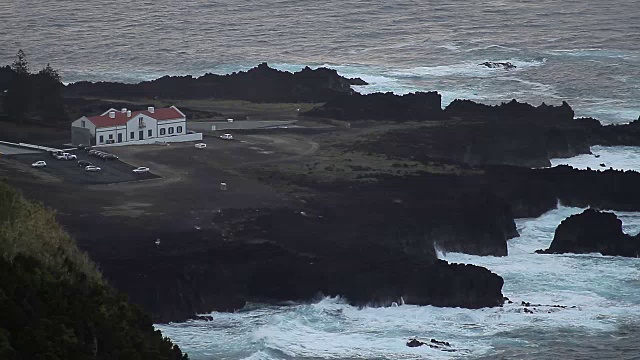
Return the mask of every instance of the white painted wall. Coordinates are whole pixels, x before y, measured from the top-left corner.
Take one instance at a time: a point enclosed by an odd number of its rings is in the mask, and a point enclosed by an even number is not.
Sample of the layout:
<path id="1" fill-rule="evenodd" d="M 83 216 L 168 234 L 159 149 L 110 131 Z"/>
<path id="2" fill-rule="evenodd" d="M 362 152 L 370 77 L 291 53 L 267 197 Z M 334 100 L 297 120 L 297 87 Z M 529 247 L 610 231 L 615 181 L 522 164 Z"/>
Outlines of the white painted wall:
<path id="1" fill-rule="evenodd" d="M 84 128 L 88 128 L 89 129 L 92 136 L 95 136 L 96 132 L 96 126 L 85 116 L 84 116 L 74 121 L 70 124 L 74 127 L 79 127 L 83 128 L 82 123 L 84 120 Z"/>
<path id="2" fill-rule="evenodd" d="M 135 145 L 154 144 L 159 143 L 182 142 L 198 141 L 202 141 L 203 137 L 202 133 L 196 133 L 194 134 L 187 134 L 183 135 L 166 137 L 150 139 L 130 141 L 121 143 L 107 144 L 103 144 L 95 146 L 97 147 L 111 147 L 116 146 Z"/>
<path id="3" fill-rule="evenodd" d="M 126 129 L 127 134 L 126 141 L 140 140 L 139 133 L 141 131 L 143 131 L 143 139 L 151 139 L 157 137 L 157 121 L 149 116 L 143 114 L 139 114 L 127 122 Z M 141 117 L 144 124 L 144 127 L 139 127 L 140 121 Z M 133 138 L 130 136 L 133 131 Z M 151 131 L 151 135 L 149 135 L 149 131 Z"/>
<path id="4" fill-rule="evenodd" d="M 169 120 L 159 121 L 157 126 L 158 128 L 158 137 L 168 137 L 182 135 L 186 134 L 187 129 L 186 128 L 186 119 L 180 119 L 178 120 Z M 179 126 L 181 127 L 180 132 L 177 131 Z M 171 129 L 173 129 L 173 133 L 170 133 Z M 164 129 L 164 134 L 162 133 Z"/>
<path id="5" fill-rule="evenodd" d="M 96 128 L 96 145 L 106 144 L 108 140 L 114 140 L 116 143 L 118 139 L 118 134 L 122 134 L 122 141 L 125 142 L 127 141 L 126 134 L 126 126 L 113 126 L 115 127 Z M 101 142 L 101 136 L 103 137 Z"/>

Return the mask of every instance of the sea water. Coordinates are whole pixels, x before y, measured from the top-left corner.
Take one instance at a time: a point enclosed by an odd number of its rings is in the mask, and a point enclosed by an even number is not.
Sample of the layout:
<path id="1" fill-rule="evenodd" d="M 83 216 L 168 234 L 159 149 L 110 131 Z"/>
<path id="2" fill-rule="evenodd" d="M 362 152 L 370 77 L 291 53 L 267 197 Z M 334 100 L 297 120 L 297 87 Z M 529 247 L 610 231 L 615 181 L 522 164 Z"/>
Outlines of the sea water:
<path id="1" fill-rule="evenodd" d="M 501 307 L 476 310 L 406 305 L 383 308 L 358 308 L 347 305 L 340 298 L 326 298 L 317 303 L 276 306 L 253 304 L 236 313 L 212 313 L 213 321 L 196 320 L 183 323 L 156 326 L 174 340 L 195 359 L 219 358 L 230 359 L 348 359 L 497 358 L 551 358 L 564 351 L 588 359 L 622 358 L 640 353 L 640 345 L 635 340 L 640 313 L 640 259 L 604 256 L 597 254 L 540 255 L 533 252 L 548 247 L 558 224 L 567 217 L 584 209 L 560 206 L 538 218 L 516 220 L 521 236 L 509 241 L 509 257 L 484 257 L 454 253 L 440 254 L 441 258 L 451 262 L 476 264 L 487 268 L 503 277 L 505 281 L 503 292 L 513 303 Z M 411 337 L 428 340 L 433 338 L 450 342 L 455 353 L 425 347 L 409 348 L 404 344 Z M 640 231 L 640 213 L 616 213 L 622 218 L 624 231 L 634 235 Z M 533 314 L 525 313 L 522 301 L 533 303 Z"/>
<path id="2" fill-rule="evenodd" d="M 19 48 L 25 49 L 34 71 L 49 63 L 60 71 L 65 82 L 102 80 L 134 82 L 170 75 L 201 75 L 208 72 L 222 74 L 248 69 L 264 60 L 279 69 L 296 71 L 305 66 L 330 66 L 346 76 L 360 76 L 372 85 L 357 88 L 360 92 L 391 91 L 398 93 L 437 90 L 443 95 L 443 107 L 457 97 L 489 103 L 500 103 L 514 98 L 536 104 L 558 104 L 565 99 L 576 111 L 577 116 L 592 116 L 606 123 L 632 122 L 640 115 L 640 5 L 637 0 L 568 0 L 561 3 L 552 0 L 518 1 L 479 0 L 461 3 L 453 0 L 344 1 L 250 0 L 241 2 L 226 0 L 153 1 L 101 0 L 74 1 L 2 0 L 0 5 L 0 64 L 11 64 Z M 512 70 L 490 69 L 478 64 L 486 61 L 510 62 L 518 67 Z"/>

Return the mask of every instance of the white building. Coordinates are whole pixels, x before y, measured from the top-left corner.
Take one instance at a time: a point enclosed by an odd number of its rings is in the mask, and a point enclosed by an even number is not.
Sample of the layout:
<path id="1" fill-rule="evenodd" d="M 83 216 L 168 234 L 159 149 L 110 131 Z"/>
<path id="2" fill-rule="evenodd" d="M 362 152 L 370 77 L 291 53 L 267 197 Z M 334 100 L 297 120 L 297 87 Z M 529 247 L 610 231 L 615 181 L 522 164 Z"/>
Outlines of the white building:
<path id="1" fill-rule="evenodd" d="M 72 122 L 72 144 L 77 145 L 81 144 L 90 145 L 103 145 L 123 143 L 146 143 L 156 141 L 181 141 L 178 139 L 186 138 L 182 141 L 191 141 L 182 135 L 187 134 L 186 123 L 186 116 L 175 105 L 168 108 L 158 108 L 150 107 L 146 110 L 133 112 L 124 108 L 119 111 L 112 108 L 100 115 L 88 117 L 84 116 Z M 179 135 L 182 138 L 174 138 Z"/>

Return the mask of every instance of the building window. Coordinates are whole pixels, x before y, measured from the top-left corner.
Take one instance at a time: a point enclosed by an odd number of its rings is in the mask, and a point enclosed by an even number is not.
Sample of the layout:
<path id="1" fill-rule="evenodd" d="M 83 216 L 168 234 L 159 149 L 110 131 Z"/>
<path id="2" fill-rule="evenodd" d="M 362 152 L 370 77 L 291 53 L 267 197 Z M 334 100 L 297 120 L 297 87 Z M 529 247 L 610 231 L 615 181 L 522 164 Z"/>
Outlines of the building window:
<path id="1" fill-rule="evenodd" d="M 139 117 L 139 127 L 141 128 L 145 127 L 145 123 L 144 122 L 143 117 Z"/>
<path id="2" fill-rule="evenodd" d="M 165 128 L 161 128 L 160 131 L 160 135 L 165 135 L 165 131 L 166 132 Z"/>
<path id="3" fill-rule="evenodd" d="M 99 138 L 99 143 L 103 143 L 104 141 L 104 137 L 101 135 Z"/>
<path id="4" fill-rule="evenodd" d="M 130 140 L 134 140 L 135 138 L 135 134 L 134 132 L 130 132 Z"/>
<path id="5" fill-rule="evenodd" d="M 174 128 L 173 127 L 169 127 L 168 129 L 168 133 L 171 134 L 175 133 L 174 132 Z"/>
<path id="6" fill-rule="evenodd" d="M 178 133 L 182 133 L 182 126 L 177 126 L 177 128 L 176 132 Z"/>
<path id="7" fill-rule="evenodd" d="M 85 120 L 82 120 L 81 123 L 81 125 L 83 128 L 86 127 L 86 123 Z"/>
<path id="8" fill-rule="evenodd" d="M 150 128 L 148 131 L 148 137 L 152 137 L 152 131 Z"/>
<path id="9" fill-rule="evenodd" d="M 111 141 L 113 138 L 113 134 L 109 134 L 108 137 Z"/>

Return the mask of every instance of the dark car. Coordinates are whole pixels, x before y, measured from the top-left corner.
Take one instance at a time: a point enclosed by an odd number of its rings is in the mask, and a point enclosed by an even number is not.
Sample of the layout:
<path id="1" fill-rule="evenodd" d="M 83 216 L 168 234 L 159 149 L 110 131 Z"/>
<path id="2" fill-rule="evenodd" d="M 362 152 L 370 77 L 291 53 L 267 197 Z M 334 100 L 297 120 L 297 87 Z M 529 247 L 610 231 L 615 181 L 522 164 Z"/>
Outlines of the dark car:
<path id="1" fill-rule="evenodd" d="M 79 160 L 77 163 L 79 167 L 84 167 L 94 165 L 90 162 L 85 160 Z"/>
<path id="2" fill-rule="evenodd" d="M 51 157 L 57 158 L 58 157 L 63 155 L 61 154 L 65 153 L 61 150 L 54 150 L 50 152 Z"/>

